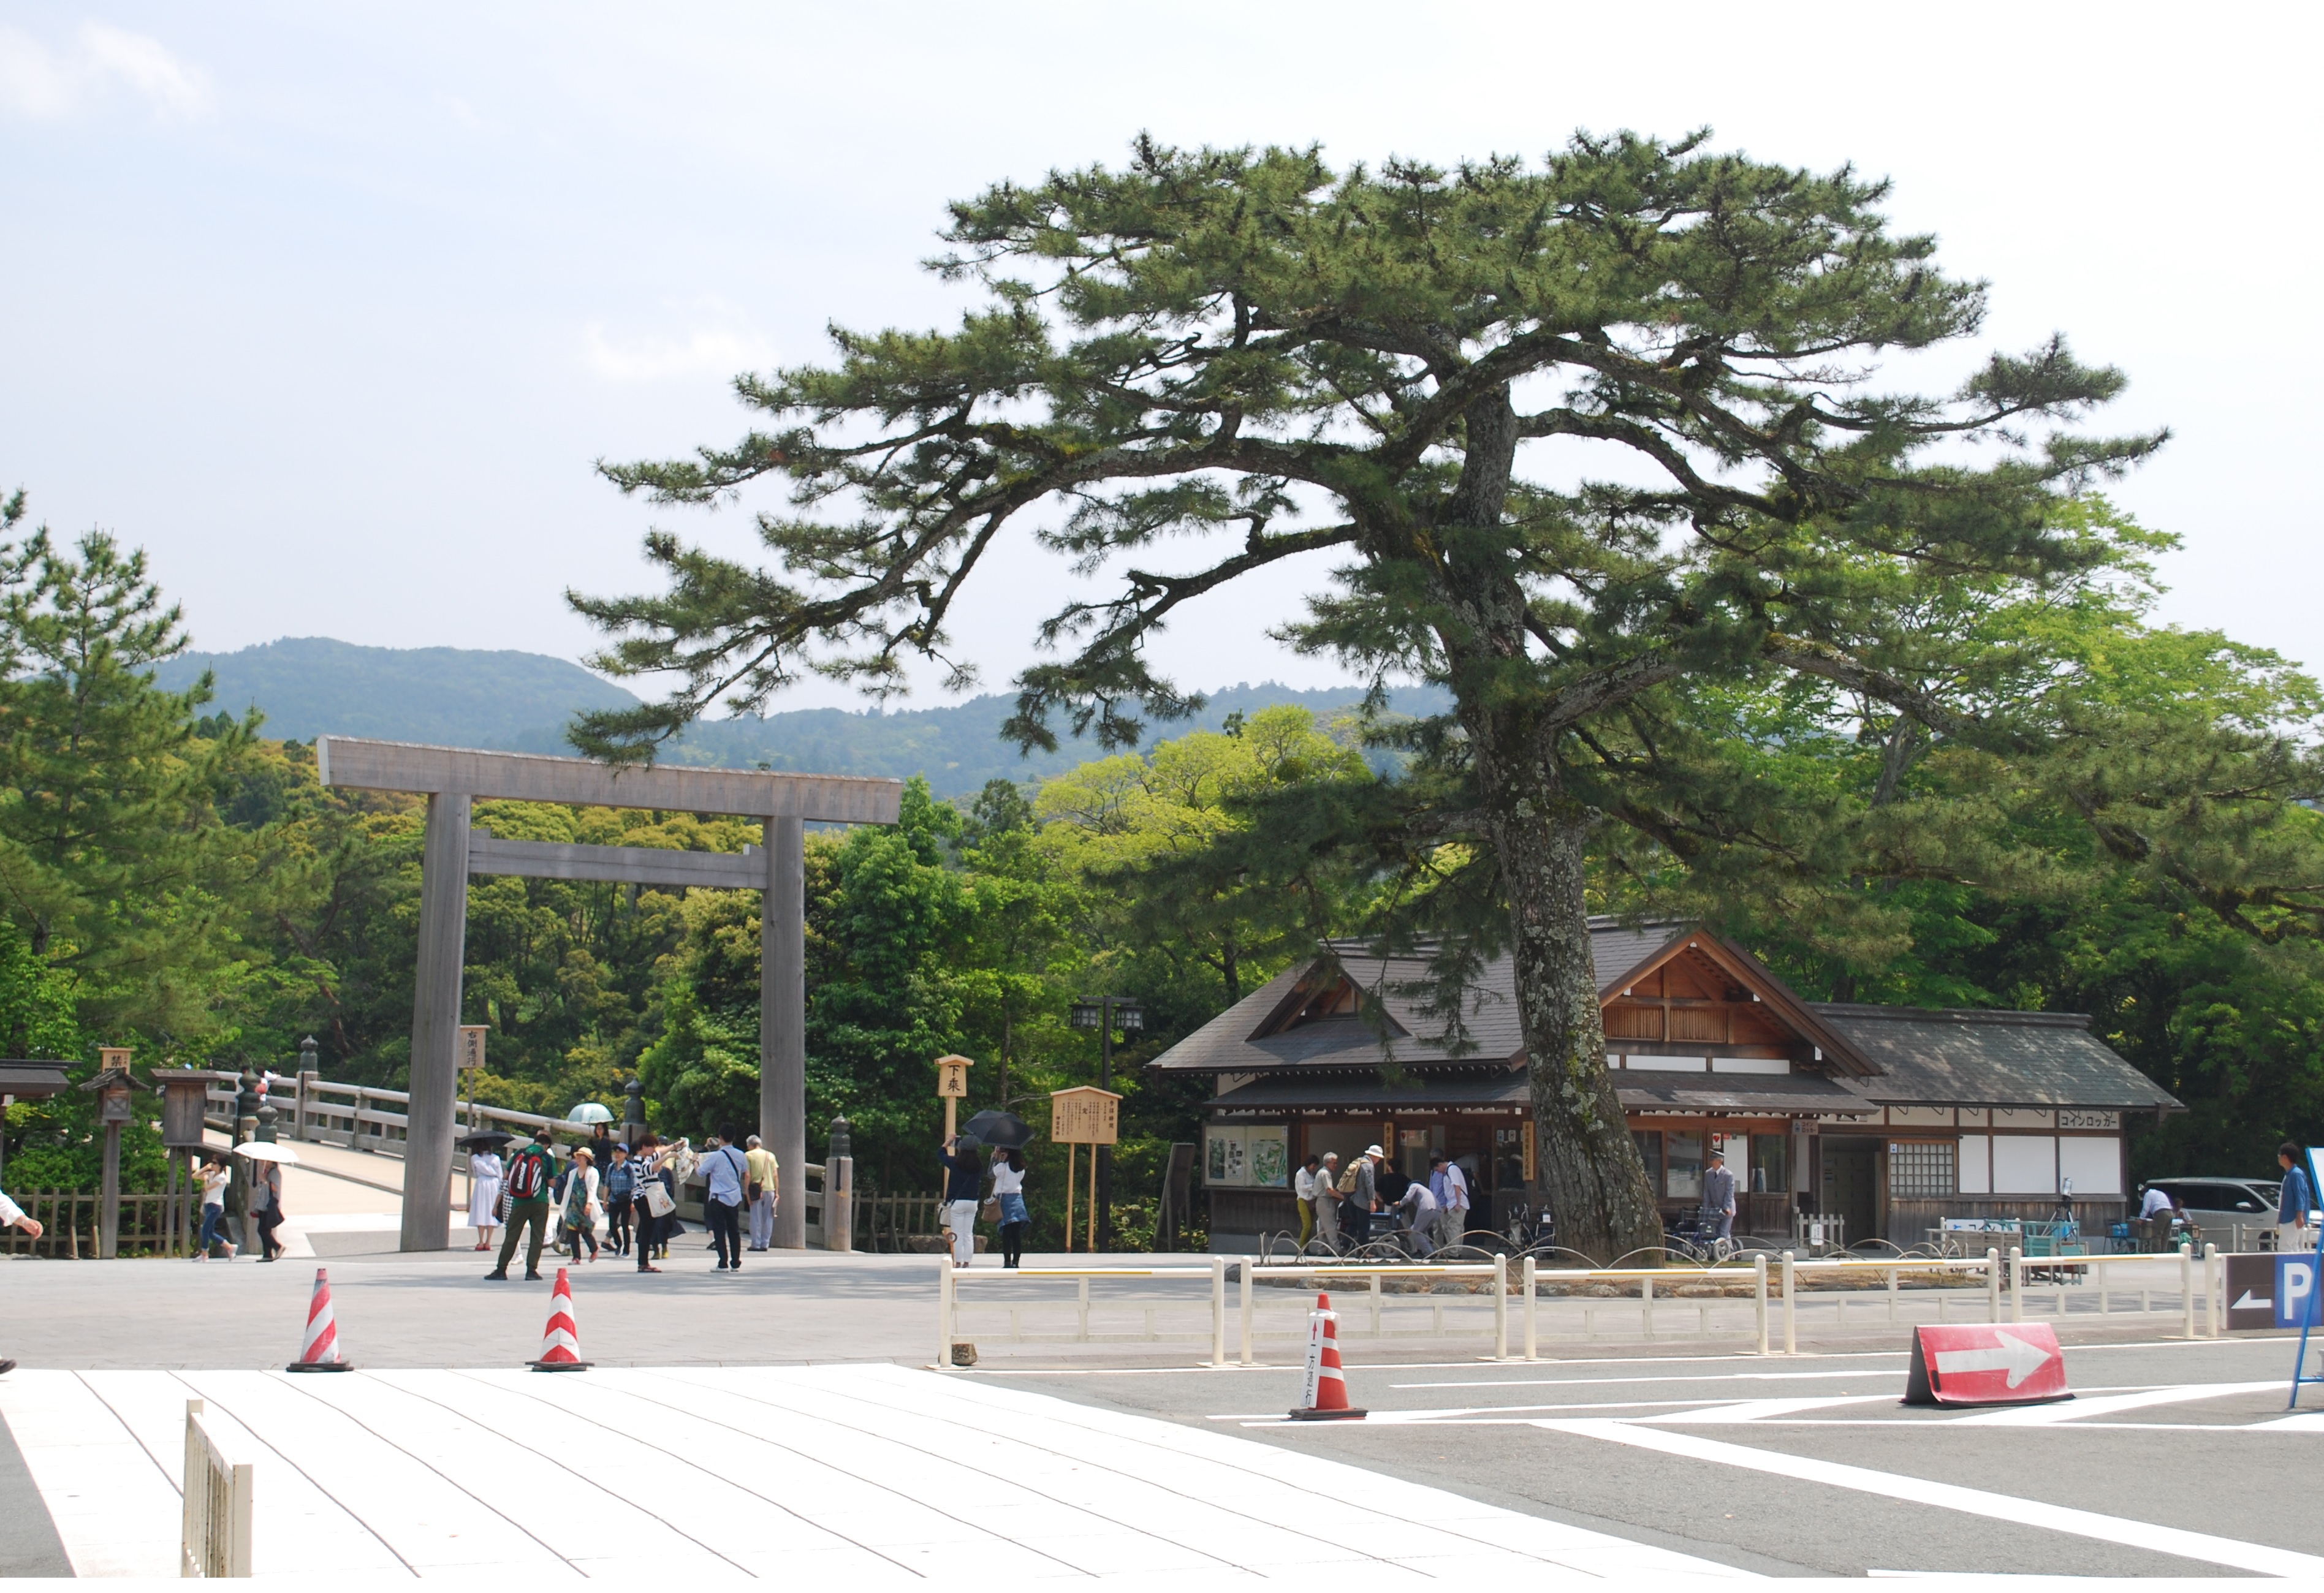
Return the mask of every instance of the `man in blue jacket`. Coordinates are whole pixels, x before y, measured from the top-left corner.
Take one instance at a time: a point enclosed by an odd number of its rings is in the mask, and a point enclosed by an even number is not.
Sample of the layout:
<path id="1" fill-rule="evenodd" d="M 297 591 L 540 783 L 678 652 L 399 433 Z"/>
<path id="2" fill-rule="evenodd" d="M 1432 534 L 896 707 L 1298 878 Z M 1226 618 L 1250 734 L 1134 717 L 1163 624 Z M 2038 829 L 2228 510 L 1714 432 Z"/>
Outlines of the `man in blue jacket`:
<path id="1" fill-rule="evenodd" d="M 2278 1251 L 2304 1250 L 2311 1248 L 2312 1238 L 2307 1231 L 2309 1213 L 2316 1203 L 2307 1174 L 2301 1164 L 2304 1158 L 2300 1146 L 2288 1141 L 2279 1146 L 2279 1163 L 2283 1171 L 2279 1206 Z"/>

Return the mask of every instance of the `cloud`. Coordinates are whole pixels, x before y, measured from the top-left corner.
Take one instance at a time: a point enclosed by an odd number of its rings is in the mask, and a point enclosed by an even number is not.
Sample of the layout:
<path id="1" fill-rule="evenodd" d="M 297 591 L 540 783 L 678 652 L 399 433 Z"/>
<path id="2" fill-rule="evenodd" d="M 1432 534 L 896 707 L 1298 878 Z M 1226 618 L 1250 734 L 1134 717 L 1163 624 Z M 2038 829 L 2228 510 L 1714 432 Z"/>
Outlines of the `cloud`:
<path id="1" fill-rule="evenodd" d="M 82 26 L 72 49 L 55 51 L 36 39 L 13 29 L 0 28 L 0 106 L 19 115 L 41 119 L 58 118 L 92 106 L 116 90 L 124 89 L 145 101 L 153 111 L 170 116 L 196 116 L 208 108 L 211 95 L 204 74 L 180 61 L 156 38 L 91 22 Z"/>
<path id="2" fill-rule="evenodd" d="M 610 337 L 602 323 L 590 323 L 584 334 L 584 361 L 595 374 L 614 382 L 644 382 L 705 374 L 724 377 L 769 364 L 771 358 L 771 347 L 758 335 L 724 328 L 700 328 L 674 338 L 652 336 L 621 338 Z"/>

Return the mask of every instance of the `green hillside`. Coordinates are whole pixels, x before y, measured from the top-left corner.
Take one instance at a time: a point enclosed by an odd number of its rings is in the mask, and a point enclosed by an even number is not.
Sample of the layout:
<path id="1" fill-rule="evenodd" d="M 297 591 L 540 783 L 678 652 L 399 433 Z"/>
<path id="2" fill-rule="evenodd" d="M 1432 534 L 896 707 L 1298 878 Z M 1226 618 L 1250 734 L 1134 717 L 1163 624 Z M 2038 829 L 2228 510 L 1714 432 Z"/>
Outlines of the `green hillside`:
<path id="1" fill-rule="evenodd" d="M 180 690 L 207 668 L 216 676 L 218 705 L 236 713 L 254 704 L 265 713 L 268 734 L 303 741 L 326 733 L 569 755 L 561 727 L 576 709 L 633 703 L 633 695 L 566 660 L 530 653 L 447 649 L 392 649 L 310 638 L 288 639 L 226 654 L 191 654 L 171 661 L 160 671 L 162 685 Z M 670 760 L 702 765 L 904 778 L 925 774 L 939 796 L 971 795 L 994 777 L 1021 779 L 1054 774 L 1097 754 L 1088 742 L 1065 741 L 1056 754 L 1023 758 L 998 736 L 1014 697 L 994 694 L 945 705 L 894 712 L 810 709 L 700 724 L 666 755 Z M 1361 693 L 1354 686 L 1304 692 L 1267 682 L 1217 690 L 1196 720 L 1152 727 L 1158 736 L 1220 726 L 1229 714 L 1289 702 L 1324 713 L 1354 705 Z M 1443 699 L 1431 692 L 1402 692 L 1392 704 L 1404 713 L 1436 712 Z"/>

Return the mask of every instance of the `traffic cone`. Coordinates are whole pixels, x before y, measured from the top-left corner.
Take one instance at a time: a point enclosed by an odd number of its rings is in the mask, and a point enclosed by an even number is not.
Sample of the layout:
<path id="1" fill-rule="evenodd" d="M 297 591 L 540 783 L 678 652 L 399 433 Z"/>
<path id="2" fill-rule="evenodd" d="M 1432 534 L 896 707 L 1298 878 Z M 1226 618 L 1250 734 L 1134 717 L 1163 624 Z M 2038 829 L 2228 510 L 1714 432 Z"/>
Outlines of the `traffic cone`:
<path id="1" fill-rule="evenodd" d="M 1336 1313 L 1331 1309 L 1328 1293 L 1319 1293 L 1317 1305 L 1311 1314 L 1305 1405 L 1287 1413 L 1294 1421 L 1361 1420 L 1368 1414 L 1365 1410 L 1350 1406 L 1336 1339 Z"/>
<path id="2" fill-rule="evenodd" d="M 577 1328 L 574 1313 L 567 1269 L 561 1266 L 558 1270 L 553 1291 L 552 1309 L 545 1331 L 541 1358 L 530 1363 L 532 1370 L 545 1372 L 567 1372 L 586 1369 L 593 1364 L 579 1358 Z"/>
<path id="3" fill-rule="evenodd" d="M 317 1373 L 345 1372 L 354 1368 L 341 1358 L 327 1270 L 318 1267 L 299 1359 L 285 1368 L 291 1373 Z"/>

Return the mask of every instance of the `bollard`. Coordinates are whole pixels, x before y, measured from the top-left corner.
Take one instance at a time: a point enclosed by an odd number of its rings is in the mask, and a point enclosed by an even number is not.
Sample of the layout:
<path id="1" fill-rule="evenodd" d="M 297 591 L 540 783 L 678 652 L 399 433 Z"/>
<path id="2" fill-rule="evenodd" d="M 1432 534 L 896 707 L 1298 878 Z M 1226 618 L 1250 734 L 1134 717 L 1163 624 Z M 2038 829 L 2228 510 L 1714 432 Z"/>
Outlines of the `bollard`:
<path id="1" fill-rule="evenodd" d="M 1495 1323 L 1495 1360 L 1508 1360 L 1508 1327 L 1507 1303 L 1508 1266 L 1506 1255 L 1497 1253 L 1494 1258 Z"/>
<path id="2" fill-rule="evenodd" d="M 1537 1361 L 1537 1311 L 1536 1257 L 1530 1253 L 1524 1257 L 1522 1278 L 1525 1296 L 1524 1322 L 1526 1359 L 1529 1362 Z"/>
<path id="3" fill-rule="evenodd" d="M 1209 1363 L 1213 1368 L 1223 1367 L 1226 1363 L 1225 1258 L 1215 1255 L 1211 1257 L 1212 1278 L 1213 1353 Z"/>
<path id="4" fill-rule="evenodd" d="M 2204 1248 L 2206 1321 L 2207 1336 L 2215 1339 L 2221 1336 L 2221 1277 L 2222 1266 L 2217 1244 L 2207 1242 Z"/>
<path id="5" fill-rule="evenodd" d="M 1651 1341 L 1654 1338 L 1654 1279 L 1650 1274 L 1643 1276 L 1641 1280 L 1642 1323 L 1644 1338 Z"/>
<path id="6" fill-rule="evenodd" d="M 2181 1266 L 2181 1294 L 2182 1308 L 2182 1337 L 2190 1340 L 2196 1337 L 2191 1244 L 2183 1240 L 2179 1252 Z"/>
<path id="7" fill-rule="evenodd" d="M 1899 1268 L 1892 1266 L 1886 1269 L 1887 1318 L 1888 1323 L 1895 1324 L 1898 1320 L 1899 1293 Z"/>
<path id="8" fill-rule="evenodd" d="M 1789 1356 L 1796 1353 L 1795 1313 L 1794 1252 L 1787 1250 L 1782 1253 L 1782 1284 L 1784 1355 Z"/>
<path id="9" fill-rule="evenodd" d="M 2000 1255 L 1998 1248 L 1989 1247 L 1986 1256 L 1987 1267 L 1989 1321 L 1996 1325 L 2001 1322 Z"/>
<path id="10" fill-rule="evenodd" d="M 1254 1300 L 1254 1258 L 1246 1258 L 1240 1267 L 1240 1364 L 1248 1367 L 1254 1365 L 1255 1308 Z"/>
<path id="11" fill-rule="evenodd" d="M 2012 1322 L 2023 1322 L 2023 1304 L 2024 1276 L 2023 1255 L 2021 1247 L 2012 1246 L 2009 1251 L 2009 1283 Z"/>
<path id="12" fill-rule="evenodd" d="M 1769 1333 L 1767 1306 L 1767 1259 L 1764 1252 L 1754 1256 L 1755 1288 L 1755 1307 L 1757 1328 L 1757 1353 L 1764 1358 L 1769 1351 Z"/>
<path id="13" fill-rule="evenodd" d="M 947 1253 L 940 1258 L 940 1275 L 938 1298 L 939 1352 L 935 1364 L 940 1368 L 949 1368 L 952 1359 L 952 1346 L 954 1336 L 954 1296 L 955 1282 L 951 1255 Z"/>

